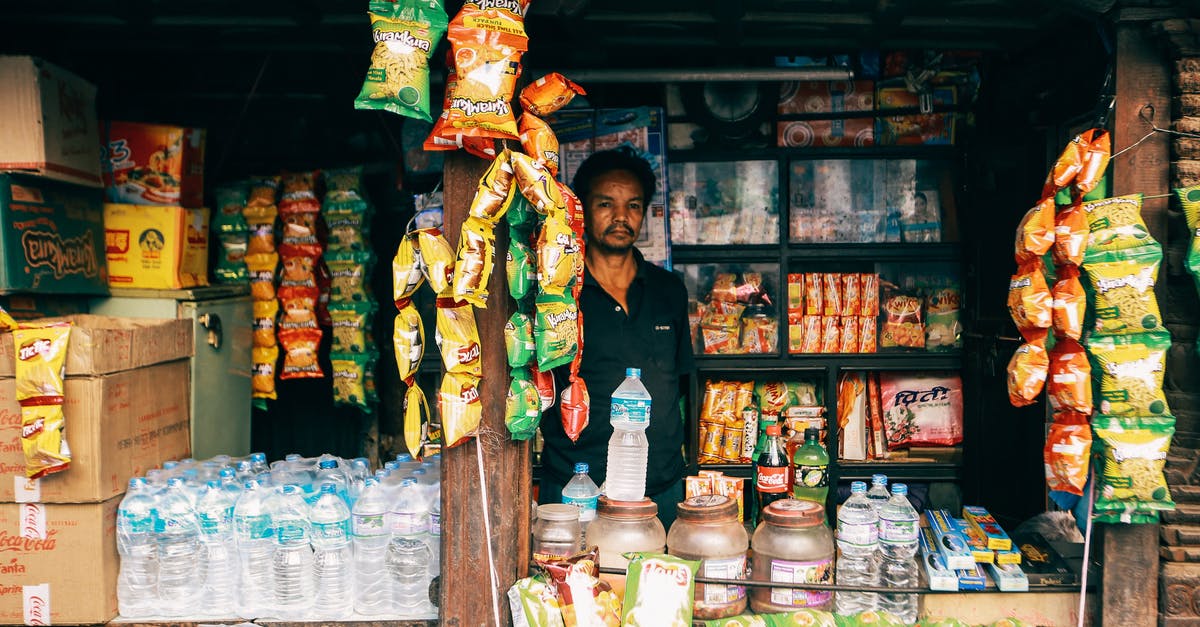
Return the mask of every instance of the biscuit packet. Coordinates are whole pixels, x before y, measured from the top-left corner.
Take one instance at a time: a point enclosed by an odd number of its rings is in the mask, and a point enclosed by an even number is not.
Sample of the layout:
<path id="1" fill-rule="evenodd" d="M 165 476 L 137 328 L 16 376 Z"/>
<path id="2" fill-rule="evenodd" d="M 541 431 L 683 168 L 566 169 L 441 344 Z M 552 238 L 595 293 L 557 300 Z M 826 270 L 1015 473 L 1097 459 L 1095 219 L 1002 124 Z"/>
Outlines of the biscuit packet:
<path id="1" fill-rule="evenodd" d="M 551 114 L 561 109 L 571 102 L 576 95 L 586 95 L 586 91 L 578 85 L 561 74 L 553 71 L 533 81 L 522 89 L 519 96 L 519 100 L 524 110 L 531 114 L 543 117 Z"/>
<path id="2" fill-rule="evenodd" d="M 429 441 L 429 413 L 427 401 L 424 392 L 419 385 L 410 385 L 404 396 L 403 405 L 403 422 L 405 445 L 411 455 L 415 458 L 420 458 L 423 446 Z"/>
<path id="3" fill-rule="evenodd" d="M 442 0 L 405 0 L 396 2 L 373 0 L 368 5 L 373 46 L 370 62 L 362 88 L 354 103 L 355 109 L 382 110 L 426 121 L 432 121 L 430 110 L 429 60 L 447 27 L 447 19 Z"/>
<path id="4" fill-rule="evenodd" d="M 538 370 L 544 372 L 573 361 L 578 345 L 578 332 L 576 322 L 579 313 L 577 303 L 570 293 L 559 294 L 542 293 L 537 296 L 534 332 Z"/>
<path id="5" fill-rule="evenodd" d="M 331 353 L 331 361 L 333 396 L 334 405 L 358 407 L 363 410 L 371 409 L 366 389 L 366 371 L 370 362 L 369 356 L 364 354 Z"/>
<path id="6" fill-rule="evenodd" d="M 453 50 L 457 80 L 449 108 L 448 124 L 468 136 L 517 140 L 517 128 L 511 105 L 516 82 L 521 70 L 520 59 L 529 46 L 524 24 L 524 16 L 530 0 L 512 0 L 498 3 L 485 0 L 468 0 L 450 22 L 447 34 Z"/>
<path id="7" fill-rule="evenodd" d="M 537 389 L 531 380 L 527 368 L 514 368 L 511 373 L 512 377 L 505 401 L 505 424 L 513 440 L 521 441 L 530 439 L 536 431 L 540 423 L 541 413 L 541 405 Z"/>
<path id="8" fill-rule="evenodd" d="M 695 578 L 701 562 L 658 553 L 637 553 L 628 563 L 625 596 L 622 612 L 622 624 L 627 626 L 674 625 L 691 625 L 695 598 Z M 724 593 L 725 587 L 716 588 Z"/>
<path id="9" fill-rule="evenodd" d="M 477 377 L 483 377 L 479 335 L 473 308 L 467 303 L 448 298 L 439 298 L 436 302 L 436 317 L 435 340 L 439 348 L 446 372 L 467 374 Z"/>
<path id="10" fill-rule="evenodd" d="M 56 323 L 43 326 L 19 325 L 12 332 L 15 357 L 15 382 L 16 400 L 21 408 L 21 441 L 25 464 L 25 477 L 35 479 L 66 470 L 71 462 L 71 453 L 65 437 L 65 418 L 63 413 L 65 366 L 71 330 L 71 323 Z"/>
<path id="11" fill-rule="evenodd" d="M 257 399 L 275 400 L 277 396 L 275 381 L 279 350 L 277 345 L 263 347 L 255 346 L 252 350 L 252 366 L 251 370 L 252 398 Z"/>
<path id="12" fill-rule="evenodd" d="M 441 418 L 445 444 L 451 447 L 456 446 L 475 434 L 482 419 L 482 408 L 479 392 L 480 378 L 474 375 L 454 372 L 446 372 L 443 378 L 438 397 L 438 413 Z"/>
<path id="13" fill-rule="evenodd" d="M 462 224 L 452 283 L 452 297 L 485 309 L 489 293 L 487 287 L 493 269 L 495 242 L 494 227 L 482 219 L 469 217 Z"/>
<path id="14" fill-rule="evenodd" d="M 424 343 L 424 335 L 423 322 L 419 313 L 411 304 L 400 309 L 394 320 L 393 345 L 400 378 L 410 386 L 423 360 Z"/>

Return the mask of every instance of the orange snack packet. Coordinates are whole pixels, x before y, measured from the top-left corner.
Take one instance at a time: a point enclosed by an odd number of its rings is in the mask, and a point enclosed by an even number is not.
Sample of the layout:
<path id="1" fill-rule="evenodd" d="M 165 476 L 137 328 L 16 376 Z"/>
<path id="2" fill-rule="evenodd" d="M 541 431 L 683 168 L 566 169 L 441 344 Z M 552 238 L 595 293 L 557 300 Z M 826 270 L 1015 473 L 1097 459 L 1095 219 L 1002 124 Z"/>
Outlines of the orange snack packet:
<path id="1" fill-rule="evenodd" d="M 1082 196 L 1092 191 L 1103 177 L 1111 158 L 1111 135 L 1105 129 L 1092 129 L 1090 141 L 1082 158 L 1082 168 L 1075 180 L 1075 190 Z"/>
<path id="2" fill-rule="evenodd" d="M 842 306 L 840 314 L 848 316 L 858 316 L 862 308 L 861 285 L 860 275 L 855 273 L 840 274 L 842 291 Z"/>
<path id="3" fill-rule="evenodd" d="M 276 373 L 276 366 L 278 359 L 278 346 L 273 345 L 268 347 L 256 346 L 252 349 L 252 397 L 258 399 L 276 399 L 277 395 L 275 383 Z"/>
<path id="4" fill-rule="evenodd" d="M 805 292 L 804 305 L 805 315 L 821 315 L 824 313 L 823 284 L 822 275 L 818 273 L 805 273 L 804 278 Z"/>
<path id="5" fill-rule="evenodd" d="M 537 79 L 522 89 L 519 99 L 521 104 L 525 111 L 537 116 L 545 116 L 555 112 L 567 105 L 577 95 L 586 95 L 586 91 L 577 84 L 558 73 L 549 73 Z"/>
<path id="6" fill-rule="evenodd" d="M 518 140 L 517 126 L 511 105 L 516 81 L 520 73 L 520 59 L 529 46 L 524 26 L 524 16 L 530 0 L 512 0 L 498 3 L 487 0 L 468 0 L 450 23 L 447 34 L 453 50 L 457 79 L 449 107 L 448 122 L 451 127 L 459 129 L 467 136 Z"/>
<path id="7" fill-rule="evenodd" d="M 546 122 L 527 112 L 522 114 L 519 124 L 519 131 L 521 144 L 524 151 L 536 161 L 542 164 L 553 176 L 557 176 L 559 168 L 559 143 L 555 134 Z"/>
<path id="8" fill-rule="evenodd" d="M 468 210 L 469 217 L 479 219 L 493 226 L 499 222 L 508 210 L 514 197 L 514 173 L 510 159 L 511 152 L 506 148 L 498 154 L 481 178 L 475 195 Z"/>
<path id="9" fill-rule="evenodd" d="M 319 362 L 319 347 L 322 334 L 320 328 L 302 328 L 290 330 L 284 328 L 284 321 L 280 321 L 279 341 L 284 351 L 284 357 L 279 376 L 280 380 L 311 378 L 325 378 Z"/>
<path id="10" fill-rule="evenodd" d="M 1080 269 L 1073 265 L 1057 267 L 1057 277 L 1052 289 L 1052 326 L 1056 336 L 1078 340 L 1081 337 L 1087 305 L 1087 298 L 1080 280 Z"/>
<path id="11" fill-rule="evenodd" d="M 1053 258 L 1056 265 L 1080 265 L 1083 260 L 1089 235 L 1089 228 L 1086 214 L 1082 208 L 1080 203 L 1076 202 L 1064 210 L 1057 213 L 1055 217 L 1055 239 L 1053 249 Z"/>
<path id="12" fill-rule="evenodd" d="M 861 304 L 860 315 L 873 317 L 879 315 L 879 275 L 872 273 L 865 273 L 860 275 L 860 292 Z"/>
<path id="13" fill-rule="evenodd" d="M 1047 376 L 1049 361 L 1044 345 L 1044 339 L 1027 342 L 1017 349 L 1007 367 L 1007 384 L 1010 403 L 1016 407 L 1027 406 L 1036 401 L 1044 386 Z"/>
<path id="14" fill-rule="evenodd" d="M 857 317 L 841 317 L 841 333 L 839 353 L 853 353 L 858 352 L 860 345 L 860 335 L 859 322 Z"/>
<path id="15" fill-rule="evenodd" d="M 1043 265 L 1039 259 L 1019 266 L 1017 273 L 1011 277 L 1007 302 L 1010 314 L 1018 329 L 1027 342 L 1037 335 L 1038 330 L 1048 329 L 1052 323 L 1052 297 L 1043 275 Z M 1046 334 L 1042 330 L 1041 337 Z"/>
<path id="16" fill-rule="evenodd" d="M 486 160 L 494 159 L 498 153 L 495 146 L 495 139 L 488 137 L 479 137 L 464 135 L 462 131 L 454 128 L 449 122 L 451 111 L 451 102 L 458 83 L 457 71 L 454 66 L 454 50 L 447 50 L 446 57 L 447 74 L 444 92 L 445 93 L 442 110 L 423 146 L 424 150 L 431 151 L 455 150 L 461 148 L 473 155 Z"/>
<path id="17" fill-rule="evenodd" d="M 1085 418 L 1082 422 L 1060 422 L 1056 414 L 1054 423 L 1050 425 L 1044 450 L 1044 463 L 1048 490 L 1065 492 L 1081 496 L 1087 480 L 1092 442 L 1092 431 Z"/>
<path id="18" fill-rule="evenodd" d="M 1087 138 L 1082 134 L 1072 139 L 1067 145 L 1056 161 L 1047 177 L 1042 196 L 1052 196 L 1058 191 L 1073 183 L 1083 168 L 1083 158 L 1091 139 L 1090 132 L 1086 132 Z"/>
<path id="19" fill-rule="evenodd" d="M 1018 225 L 1015 246 L 1015 259 L 1017 263 L 1021 264 L 1044 255 L 1053 246 L 1055 238 L 1055 206 L 1054 197 L 1050 196 L 1043 199 L 1027 212 Z"/>
<path id="20" fill-rule="evenodd" d="M 823 336 L 823 325 L 822 316 L 818 315 L 807 315 L 803 317 L 803 337 L 801 347 L 801 353 L 817 353 L 821 352 Z"/>
<path id="21" fill-rule="evenodd" d="M 1093 410 L 1091 368 L 1087 354 L 1081 344 L 1074 339 L 1064 338 L 1058 341 L 1049 354 L 1049 369 L 1048 388 L 1050 404 L 1055 411 L 1071 411 L 1089 415 Z"/>

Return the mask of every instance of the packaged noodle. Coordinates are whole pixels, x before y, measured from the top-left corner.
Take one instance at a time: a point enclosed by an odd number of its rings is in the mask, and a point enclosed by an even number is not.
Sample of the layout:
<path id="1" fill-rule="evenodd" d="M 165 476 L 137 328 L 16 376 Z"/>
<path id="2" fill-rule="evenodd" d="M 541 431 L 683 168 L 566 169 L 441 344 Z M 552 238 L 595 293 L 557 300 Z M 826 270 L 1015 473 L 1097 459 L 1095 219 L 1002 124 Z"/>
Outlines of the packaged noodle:
<path id="1" fill-rule="evenodd" d="M 696 590 L 695 577 L 702 562 L 658 553 L 638 553 L 632 557 L 627 568 L 628 575 L 622 612 L 622 625 L 633 627 L 642 627 L 691 624 L 696 593 L 704 599 L 708 595 Z M 722 595 L 730 594 L 723 585 L 715 589 Z"/>
<path id="2" fill-rule="evenodd" d="M 1162 256 L 1161 246 L 1154 244 L 1136 248 L 1103 252 L 1088 255 L 1084 268 L 1088 275 L 1093 294 L 1094 308 L 1094 331 L 1103 334 L 1119 334 L 1138 333 L 1159 328 L 1162 319 L 1154 289 Z"/>
<path id="3" fill-rule="evenodd" d="M 506 261 L 506 273 L 509 292 L 514 300 L 520 302 L 529 294 L 537 280 L 537 275 L 534 261 L 533 252 L 528 245 L 521 241 L 519 236 L 510 232 L 510 241 Z"/>
<path id="4" fill-rule="evenodd" d="M 479 335 L 473 308 L 467 303 L 447 298 L 439 298 L 436 302 L 436 323 L 435 340 L 440 350 L 446 372 L 470 374 L 476 377 L 483 377 L 482 370 Z"/>
<path id="5" fill-rule="evenodd" d="M 365 383 L 369 357 L 364 354 L 347 354 L 334 352 L 330 354 L 333 384 L 333 400 L 335 405 L 343 405 L 357 407 L 365 410 L 370 408 L 367 398 Z"/>
<path id="6" fill-rule="evenodd" d="M 524 27 L 524 15 L 530 0 L 511 0 L 497 3 L 484 0 L 468 0 L 449 24 L 448 36 L 454 52 L 454 64 L 457 80 L 450 105 L 448 121 L 451 126 L 462 131 L 464 135 L 517 140 L 517 129 L 511 106 L 515 84 L 520 72 L 520 59 L 529 46 Z"/>
<path id="7" fill-rule="evenodd" d="M 420 386 L 414 384 L 409 386 L 404 396 L 403 405 L 404 434 L 406 447 L 413 458 L 419 458 L 422 447 L 428 439 L 429 423 L 429 413 L 427 401 L 424 392 Z M 453 375 L 447 375 L 448 379 Z"/>
<path id="8" fill-rule="evenodd" d="M 557 111 L 571 102 L 575 95 L 586 95 L 586 91 L 576 84 L 559 73 L 548 73 L 534 81 L 522 89 L 519 99 L 522 106 L 525 111 L 537 116 L 546 116 Z"/>
<path id="9" fill-rule="evenodd" d="M 264 253 L 248 254 L 245 259 L 250 276 L 251 293 L 253 300 L 272 300 L 276 299 L 275 282 L 275 273 L 279 258 L 277 253 Z"/>
<path id="10" fill-rule="evenodd" d="M 576 324 L 578 313 L 578 306 L 573 296 L 568 292 L 559 295 L 542 293 L 537 296 L 534 335 L 537 359 L 537 370 L 546 371 L 572 361 L 578 347 L 578 332 Z"/>
<path id="11" fill-rule="evenodd" d="M 559 168 L 559 141 L 551 128 L 544 120 L 528 112 L 523 113 L 519 121 L 519 127 L 520 139 L 523 150 L 537 162 L 542 164 L 553 176 L 557 176 Z"/>
<path id="12" fill-rule="evenodd" d="M 1018 226 L 1015 247 L 1015 259 L 1018 264 L 1022 264 L 1042 256 L 1051 249 L 1055 240 L 1055 202 L 1052 196 L 1043 199 L 1027 212 Z"/>
<path id="13" fill-rule="evenodd" d="M 1052 326 L 1056 336 L 1078 340 L 1081 336 L 1087 307 L 1087 298 L 1079 279 L 1080 272 L 1077 266 L 1068 265 L 1057 268 L 1057 277 L 1052 289 Z"/>
<path id="14" fill-rule="evenodd" d="M 519 152 L 512 152 L 510 158 L 518 186 L 522 194 L 539 214 L 545 214 L 551 210 L 565 207 L 565 201 L 554 177 L 546 167 L 529 156 Z"/>
<path id="15" fill-rule="evenodd" d="M 1089 415 L 1092 411 L 1092 390 L 1091 367 L 1085 350 L 1075 339 L 1061 338 L 1050 351 L 1049 358 L 1048 395 L 1050 403 L 1054 411 L 1071 411 Z"/>
<path id="16" fill-rule="evenodd" d="M 447 19 L 441 0 L 404 0 L 397 2 L 374 0 L 368 4 L 374 46 L 365 80 L 355 103 L 355 109 L 385 110 L 404 116 L 431 122 L 428 61 L 447 27 Z"/>
<path id="17" fill-rule="evenodd" d="M 65 421 L 63 412 L 65 367 L 71 328 L 70 323 L 57 323 L 44 326 L 19 325 L 12 333 L 15 357 L 15 381 L 16 399 L 21 408 L 21 441 L 25 464 L 25 477 L 34 479 L 68 469 L 71 462 L 71 452 L 64 435 Z"/>
<path id="18" fill-rule="evenodd" d="M 1053 259 L 1056 265 L 1079 265 L 1083 262 L 1089 234 L 1086 216 L 1080 204 L 1074 204 L 1057 213 L 1055 217 L 1055 236 L 1053 249 Z"/>
<path id="19" fill-rule="evenodd" d="M 322 171 L 322 178 L 324 182 L 325 192 L 321 205 L 321 212 L 327 217 L 337 215 L 364 214 L 368 212 L 369 206 L 364 193 L 363 172 L 363 166 L 351 166 L 351 167 L 327 169 Z"/>
<path id="20" fill-rule="evenodd" d="M 528 315 L 517 311 L 508 320 L 504 328 L 504 335 L 507 357 L 507 362 L 510 368 L 518 369 L 528 365 L 532 362 L 536 352 L 536 347 L 533 337 L 533 323 Z"/>
<path id="21" fill-rule="evenodd" d="M 1007 302 L 1009 312 L 1018 329 L 1027 341 L 1031 341 L 1032 337 L 1046 334 L 1042 330 L 1050 328 L 1052 324 L 1052 296 L 1043 274 L 1043 265 L 1039 258 L 1018 267 L 1017 273 L 1011 277 Z"/>
<path id="22" fill-rule="evenodd" d="M 1081 168 L 1075 179 L 1074 188 L 1081 195 L 1085 195 L 1094 190 L 1103 178 L 1111 157 L 1111 136 L 1105 129 L 1089 129 L 1090 139 L 1081 159 Z"/>
<path id="23" fill-rule="evenodd" d="M 280 305 L 276 299 L 270 300 L 253 300 L 252 305 L 252 326 L 253 330 L 252 341 L 254 347 L 271 347 L 276 346 L 276 320 Z"/>
<path id="24" fill-rule="evenodd" d="M 560 294 L 569 286 L 576 276 L 577 270 L 583 263 L 583 256 L 574 233 L 566 219 L 565 213 L 558 211 L 550 213 L 545 220 L 537 242 L 538 276 L 540 286 L 543 292 L 551 294 Z"/>
<path id="25" fill-rule="evenodd" d="M 515 177 L 510 158 L 511 152 L 506 149 L 499 153 L 481 178 L 475 195 L 472 200 L 468 213 L 469 217 L 476 218 L 493 226 L 501 220 L 507 211 L 515 195 L 514 184 Z"/>
<path id="26" fill-rule="evenodd" d="M 532 627 L 565 627 L 555 586 L 548 582 L 548 577 L 541 572 L 530 577 L 520 579 L 509 588 L 508 593 L 509 604 L 514 624 Z"/>
<path id="27" fill-rule="evenodd" d="M 1173 510 L 1174 506 L 1163 472 L 1168 451 L 1174 431 L 1174 419 L 1170 417 L 1141 417 L 1125 418 L 1107 415 L 1094 416 L 1092 425 L 1102 451 L 1097 476 L 1098 493 L 1095 508 L 1097 512 L 1125 513 Z"/>
<path id="28" fill-rule="evenodd" d="M 445 444 L 452 447 L 457 445 L 474 434 L 480 423 L 482 415 L 482 408 L 478 388 L 480 381 L 478 377 L 470 374 L 447 372 L 443 377 L 438 399 L 439 403 L 438 412 L 441 418 Z"/>
<path id="29" fill-rule="evenodd" d="M 373 319 L 376 309 L 373 303 L 359 302 L 334 302 L 329 307 L 332 323 L 332 337 L 331 352 L 357 354 L 363 354 L 369 352 L 373 349 L 373 344 L 370 340 Z"/>
<path id="30" fill-rule="evenodd" d="M 1048 490 L 1081 495 L 1087 480 L 1091 450 L 1092 434 L 1086 416 L 1080 416 L 1081 420 L 1062 422 L 1056 421 L 1050 425 L 1044 449 L 1044 464 Z"/>
<path id="31" fill-rule="evenodd" d="M 409 299 L 425 279 L 425 274 L 423 270 L 423 257 L 418 248 L 416 240 L 411 233 L 402 238 L 392 262 L 393 298 L 395 302 L 400 303 Z"/>
<path id="32" fill-rule="evenodd" d="M 447 291 L 451 286 L 454 272 L 455 254 L 439 229 L 421 229 L 415 232 L 417 240 L 416 244 L 420 259 L 420 268 L 423 275 L 436 295 L 445 297 Z"/>
<path id="33" fill-rule="evenodd" d="M 1007 367 L 1007 383 L 1010 403 L 1017 408 L 1034 403 L 1042 390 L 1048 375 L 1049 358 L 1044 345 L 1044 340 L 1035 339 L 1022 345 L 1016 350 Z"/>
<path id="34" fill-rule="evenodd" d="M 541 415 L 541 405 L 537 390 L 531 380 L 527 368 L 517 368 L 512 371 L 512 378 L 505 400 L 505 424 L 513 439 L 518 441 L 530 439 L 538 428 Z"/>
<path id="35" fill-rule="evenodd" d="M 1162 416 L 1170 413 L 1162 388 L 1162 384 L 1167 350 L 1170 346 L 1170 334 L 1164 330 L 1138 334 L 1114 336 L 1091 336 L 1086 344 L 1093 361 L 1093 376 L 1098 378 L 1099 413 L 1117 416 Z"/>
<path id="36" fill-rule="evenodd" d="M 599 559 L 598 548 L 593 548 L 567 558 L 553 558 L 546 561 L 538 560 L 538 563 L 554 582 L 566 627 L 618 627 L 623 624 L 621 619 L 622 601 L 613 593 L 609 584 L 599 578 Z M 643 623 L 627 621 L 626 625 L 639 625 Z M 658 624 L 669 625 L 678 623 L 644 623 L 646 625 Z"/>
<path id="37" fill-rule="evenodd" d="M 258 399 L 273 399 L 277 398 L 275 384 L 276 374 L 275 370 L 278 359 L 278 346 L 265 347 L 255 346 L 252 350 L 252 397 Z"/>
<path id="38" fill-rule="evenodd" d="M 1141 216 L 1143 194 L 1138 193 L 1125 196 L 1097 200 L 1083 203 L 1082 208 L 1087 220 L 1089 232 L 1086 250 L 1088 254 L 1100 251 L 1108 251 L 1136 247 L 1154 242 Z"/>
<path id="39" fill-rule="evenodd" d="M 488 296 L 487 285 L 493 270 L 495 241 L 494 227 L 481 219 L 470 217 L 462 224 L 452 283 L 453 297 L 481 308 L 485 308 Z"/>
<path id="40" fill-rule="evenodd" d="M 899 347 L 912 348 L 925 348 L 925 331 L 922 313 L 922 299 L 910 294 L 898 293 L 888 297 L 881 305 L 886 315 L 881 331 L 879 342 L 880 346 L 887 348 Z"/>
<path id="41" fill-rule="evenodd" d="M 423 324 L 420 314 L 414 306 L 409 305 L 399 309 L 394 322 L 393 345 L 400 378 L 409 383 L 416 374 L 423 359 L 424 345 L 424 333 Z"/>
<path id="42" fill-rule="evenodd" d="M 288 330 L 282 328 L 283 322 L 279 334 L 279 341 L 284 351 L 284 357 L 279 376 L 281 380 L 305 378 L 323 378 L 324 374 L 319 363 L 319 346 L 322 333 L 320 328 Z"/>
<path id="43" fill-rule="evenodd" d="M 357 302 L 364 303 L 370 300 L 370 287 L 368 283 L 375 256 L 369 250 L 359 252 L 336 252 L 325 255 L 324 260 L 331 276 L 330 292 L 332 300 L 344 302 Z M 405 240 L 411 239 L 406 236 Z"/>

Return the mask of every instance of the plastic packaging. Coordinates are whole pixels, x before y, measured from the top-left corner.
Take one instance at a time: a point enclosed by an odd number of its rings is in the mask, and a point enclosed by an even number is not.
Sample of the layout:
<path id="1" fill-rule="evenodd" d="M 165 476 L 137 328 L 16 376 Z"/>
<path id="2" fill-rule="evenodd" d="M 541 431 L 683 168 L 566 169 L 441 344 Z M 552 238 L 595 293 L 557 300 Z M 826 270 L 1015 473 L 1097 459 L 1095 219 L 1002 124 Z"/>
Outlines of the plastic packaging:
<path id="1" fill-rule="evenodd" d="M 122 617 L 133 618 L 151 615 L 157 606 L 156 587 L 158 568 L 154 531 L 154 518 L 155 498 L 145 478 L 135 478 L 130 480 L 128 489 L 118 508 L 117 521 L 117 541 L 120 560 L 117 588 L 118 609 Z"/>
<path id="2" fill-rule="evenodd" d="M 840 585 L 879 586 L 880 572 L 876 556 L 879 548 L 878 533 L 878 514 L 867 496 L 867 488 L 865 482 L 851 482 L 851 495 L 839 509 L 837 515 L 837 544 L 840 554 L 836 567 L 836 582 Z M 835 611 L 842 615 L 853 615 L 864 611 L 878 609 L 878 595 L 871 593 L 838 591 L 835 596 Z"/>
<path id="3" fill-rule="evenodd" d="M 614 431 L 609 443 L 607 463 L 606 495 L 615 500 L 626 501 L 636 501 L 645 497 L 645 488 L 648 447 L 645 431 L 649 424 L 651 412 L 651 397 L 640 379 L 640 368 L 626 368 L 626 378 L 612 394 L 610 417 Z"/>

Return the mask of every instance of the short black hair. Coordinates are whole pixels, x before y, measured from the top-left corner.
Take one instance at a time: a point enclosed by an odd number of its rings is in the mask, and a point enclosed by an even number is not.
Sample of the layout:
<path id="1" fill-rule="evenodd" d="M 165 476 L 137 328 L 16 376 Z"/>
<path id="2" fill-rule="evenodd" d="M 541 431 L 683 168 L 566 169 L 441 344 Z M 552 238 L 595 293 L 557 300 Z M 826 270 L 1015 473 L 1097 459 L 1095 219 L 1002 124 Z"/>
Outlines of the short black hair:
<path id="1" fill-rule="evenodd" d="M 644 203 L 648 205 L 656 190 L 656 177 L 649 163 L 628 146 L 621 146 L 614 149 L 597 152 L 588 157 L 579 167 L 574 176 L 572 183 L 572 188 L 578 196 L 586 202 L 586 198 L 595 179 L 601 175 L 609 172 L 622 170 L 630 172 L 641 184 Z"/>

